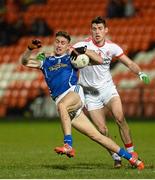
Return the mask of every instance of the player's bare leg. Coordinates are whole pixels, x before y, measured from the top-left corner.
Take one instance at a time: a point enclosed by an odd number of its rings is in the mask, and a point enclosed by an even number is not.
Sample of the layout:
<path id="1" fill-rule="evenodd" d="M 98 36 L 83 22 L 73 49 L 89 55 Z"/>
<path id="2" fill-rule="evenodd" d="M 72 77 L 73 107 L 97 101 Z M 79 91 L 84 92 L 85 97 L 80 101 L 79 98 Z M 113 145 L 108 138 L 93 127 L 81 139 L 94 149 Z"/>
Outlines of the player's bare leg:
<path id="1" fill-rule="evenodd" d="M 89 110 L 89 114 L 95 126 L 96 126 L 100 133 L 108 137 L 109 137 L 107 125 L 106 127 L 106 120 L 104 110 L 104 108 L 100 109 L 98 109 L 90 111 Z M 114 167 L 116 168 L 120 168 L 121 166 L 121 158 L 115 153 L 111 151 L 110 151 L 107 149 L 110 154 L 114 160 Z"/>
<path id="2" fill-rule="evenodd" d="M 129 152 L 135 156 L 136 157 L 138 157 L 138 155 L 135 151 L 134 153 L 134 147 L 133 145 L 131 136 L 129 127 L 124 116 L 121 100 L 119 96 L 115 96 L 117 97 L 113 97 L 107 105 L 107 106 L 111 111 L 119 127 L 121 137 L 128 152 Z"/>
<path id="3" fill-rule="evenodd" d="M 95 127 L 90 121 L 84 114 L 82 111 L 81 114 L 77 117 L 72 120 L 72 126 L 82 133 L 86 135 L 93 140 L 102 145 L 102 146 L 107 148 L 115 152 L 118 152 L 120 148 L 118 145 L 109 138 L 105 136 L 102 135 Z"/>
<path id="4" fill-rule="evenodd" d="M 61 124 L 64 134 L 64 146 L 58 147 L 55 148 L 55 151 L 59 154 L 64 154 L 68 156 L 69 157 L 74 157 L 75 155 L 75 151 L 72 147 L 72 143 L 71 126 L 71 120 L 68 112 L 73 111 L 79 109 L 82 105 L 82 103 L 80 97 L 77 93 L 71 91 L 71 92 L 64 96 L 57 105 L 58 110 L 61 120 Z"/>
<path id="5" fill-rule="evenodd" d="M 85 115 L 83 112 L 80 115 L 72 120 L 72 126 L 76 129 L 82 133 L 86 135 L 90 138 L 104 147 L 107 148 L 112 151 L 116 153 L 120 156 L 123 157 L 129 161 L 130 163 L 131 164 L 135 166 L 140 170 L 144 169 L 144 163 L 136 158 L 132 156 L 132 155 L 122 148 L 119 147 L 114 141 L 107 137 L 102 135 L 93 125 Z"/>
<path id="6" fill-rule="evenodd" d="M 111 111 L 119 127 L 120 133 L 122 140 L 124 143 L 125 144 L 129 144 L 133 141 L 132 140 L 129 127 L 125 119 L 124 115 L 121 101 L 119 96 L 116 96 L 112 98 L 107 105 L 107 106 Z"/>
<path id="7" fill-rule="evenodd" d="M 68 112 L 78 109 L 82 106 L 80 98 L 78 94 L 74 92 L 70 92 L 64 97 L 63 97 L 57 105 L 58 111 L 61 119 L 61 123 L 63 131 L 65 135 L 67 134 L 71 134 L 71 120 L 69 115 Z"/>

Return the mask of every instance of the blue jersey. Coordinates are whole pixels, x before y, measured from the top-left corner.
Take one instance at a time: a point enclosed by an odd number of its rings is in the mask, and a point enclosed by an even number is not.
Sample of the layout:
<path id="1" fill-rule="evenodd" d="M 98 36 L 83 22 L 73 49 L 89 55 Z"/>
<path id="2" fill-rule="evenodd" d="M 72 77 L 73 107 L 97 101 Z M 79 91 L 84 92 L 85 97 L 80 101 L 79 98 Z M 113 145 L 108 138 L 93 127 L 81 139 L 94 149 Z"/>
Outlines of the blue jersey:
<path id="1" fill-rule="evenodd" d="M 50 93 L 53 99 L 54 99 L 70 88 L 72 85 L 76 85 L 78 80 L 77 69 L 75 69 L 72 65 L 70 61 L 70 55 L 64 54 L 66 55 L 60 56 L 52 56 L 46 57 L 46 59 L 42 62 L 41 69 L 45 77 L 45 79 L 50 91 Z"/>

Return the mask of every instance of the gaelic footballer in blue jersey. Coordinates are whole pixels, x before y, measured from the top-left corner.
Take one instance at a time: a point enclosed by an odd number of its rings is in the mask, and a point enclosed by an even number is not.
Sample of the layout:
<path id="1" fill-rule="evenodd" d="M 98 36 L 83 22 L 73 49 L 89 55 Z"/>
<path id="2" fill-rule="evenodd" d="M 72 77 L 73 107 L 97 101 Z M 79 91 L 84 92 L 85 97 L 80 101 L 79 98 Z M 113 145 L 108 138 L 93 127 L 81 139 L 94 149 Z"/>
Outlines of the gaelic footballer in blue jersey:
<path id="1" fill-rule="evenodd" d="M 82 111 L 82 108 L 84 104 L 84 96 L 82 87 L 77 84 L 78 79 L 77 74 L 77 70 L 71 64 L 71 57 L 67 53 L 70 48 L 70 36 L 65 31 L 60 31 L 56 33 L 54 45 L 54 55 L 45 58 L 44 61 L 40 61 L 36 58 L 30 58 L 33 50 L 41 47 L 41 42 L 38 40 L 34 40 L 28 45 L 28 49 L 25 52 L 22 57 L 22 64 L 28 67 L 35 68 L 40 68 L 44 74 L 46 82 L 50 90 L 51 96 L 55 100 L 58 111 L 61 121 L 61 123 L 64 135 L 64 146 L 60 147 L 56 147 L 55 150 L 58 154 L 64 154 L 69 157 L 75 157 L 75 151 L 72 147 L 72 143 L 71 126 L 72 126 L 98 143 L 114 152 L 118 153 L 121 156 L 125 157 L 131 163 L 139 168 L 138 164 L 142 162 L 132 157 L 132 155 L 128 153 L 122 148 L 121 148 L 114 142 L 109 138 L 102 135 L 96 129 Z M 92 51 L 86 50 L 85 52 L 89 57 L 95 61 L 100 61 L 100 57 Z M 71 119 L 69 113 L 73 114 L 73 118 L 71 122 Z M 72 55 L 76 56 L 76 53 L 72 53 Z"/>
<path id="2" fill-rule="evenodd" d="M 61 56 L 53 56 L 45 57 L 47 58 L 43 61 L 41 61 L 41 69 L 45 76 L 45 79 L 48 86 L 50 90 L 50 93 L 52 97 L 54 100 L 60 95 L 67 90 L 72 86 L 77 84 L 78 77 L 77 74 L 77 69 L 73 68 L 71 63 L 70 60 L 70 55 L 66 54 L 65 54 Z"/>

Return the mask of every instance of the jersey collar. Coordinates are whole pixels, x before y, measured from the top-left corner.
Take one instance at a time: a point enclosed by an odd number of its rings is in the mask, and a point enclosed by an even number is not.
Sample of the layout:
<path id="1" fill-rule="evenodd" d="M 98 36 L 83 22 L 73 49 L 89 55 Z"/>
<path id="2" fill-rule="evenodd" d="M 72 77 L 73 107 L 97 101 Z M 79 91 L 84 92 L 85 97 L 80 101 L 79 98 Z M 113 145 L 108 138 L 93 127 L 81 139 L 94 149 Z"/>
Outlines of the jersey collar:
<path id="1" fill-rule="evenodd" d="M 56 56 L 54 55 L 55 58 L 61 58 L 69 54 L 66 53 L 60 56 Z"/>
<path id="2" fill-rule="evenodd" d="M 92 41 L 95 46 L 99 47 L 103 47 L 105 44 L 105 39 L 103 45 L 99 45 L 95 42 L 93 38 L 92 37 Z"/>

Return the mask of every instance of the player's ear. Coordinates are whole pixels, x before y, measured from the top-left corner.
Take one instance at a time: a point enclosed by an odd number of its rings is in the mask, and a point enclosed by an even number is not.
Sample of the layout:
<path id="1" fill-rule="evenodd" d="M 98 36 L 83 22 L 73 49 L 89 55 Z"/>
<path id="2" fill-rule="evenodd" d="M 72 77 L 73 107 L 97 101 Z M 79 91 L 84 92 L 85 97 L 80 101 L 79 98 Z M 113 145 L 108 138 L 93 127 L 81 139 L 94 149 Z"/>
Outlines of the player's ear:
<path id="1" fill-rule="evenodd" d="M 71 53 L 71 46 L 72 45 L 68 44 L 67 49 L 67 53 L 71 54 L 69 53 Z"/>
<path id="2" fill-rule="evenodd" d="M 105 27 L 105 33 L 108 33 L 108 27 Z"/>

